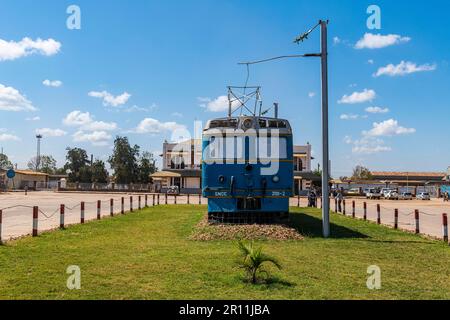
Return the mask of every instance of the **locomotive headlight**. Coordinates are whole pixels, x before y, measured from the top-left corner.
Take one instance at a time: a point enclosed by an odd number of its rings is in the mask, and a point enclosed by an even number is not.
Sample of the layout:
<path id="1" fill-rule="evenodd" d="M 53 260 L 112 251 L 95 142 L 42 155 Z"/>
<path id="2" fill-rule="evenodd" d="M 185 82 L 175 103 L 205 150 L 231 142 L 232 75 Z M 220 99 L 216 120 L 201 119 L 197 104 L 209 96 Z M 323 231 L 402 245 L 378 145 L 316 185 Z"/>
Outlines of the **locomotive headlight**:
<path id="1" fill-rule="evenodd" d="M 277 176 L 274 176 L 272 179 L 272 180 L 274 183 L 278 183 L 280 180 L 281 179 Z"/>

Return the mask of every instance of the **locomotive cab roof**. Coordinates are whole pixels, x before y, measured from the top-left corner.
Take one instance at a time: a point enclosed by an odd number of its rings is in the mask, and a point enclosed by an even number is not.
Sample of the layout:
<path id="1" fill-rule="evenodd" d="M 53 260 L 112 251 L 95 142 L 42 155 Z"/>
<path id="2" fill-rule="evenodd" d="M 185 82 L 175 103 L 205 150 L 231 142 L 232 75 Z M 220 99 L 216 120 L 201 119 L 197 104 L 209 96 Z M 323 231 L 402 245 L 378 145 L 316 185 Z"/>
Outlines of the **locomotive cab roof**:
<path id="1" fill-rule="evenodd" d="M 289 121 L 284 119 L 265 117 L 243 116 L 238 117 L 230 117 L 213 119 L 208 121 L 204 130 L 206 132 L 210 130 L 243 130 L 245 131 L 253 129 L 254 130 L 269 130 L 267 131 L 278 129 L 282 133 L 292 134 L 292 130 Z"/>

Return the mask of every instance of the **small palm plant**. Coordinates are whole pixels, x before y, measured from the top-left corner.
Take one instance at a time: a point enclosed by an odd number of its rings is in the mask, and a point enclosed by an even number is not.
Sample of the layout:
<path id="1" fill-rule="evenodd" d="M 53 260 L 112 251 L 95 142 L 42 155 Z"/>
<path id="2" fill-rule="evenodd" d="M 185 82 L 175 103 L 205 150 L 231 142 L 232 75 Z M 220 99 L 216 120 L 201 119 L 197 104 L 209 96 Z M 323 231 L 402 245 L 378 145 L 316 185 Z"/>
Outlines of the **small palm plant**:
<path id="1" fill-rule="evenodd" d="M 251 280 L 252 284 L 256 284 L 258 280 L 258 273 L 267 273 L 267 271 L 263 270 L 263 265 L 270 263 L 276 266 L 280 270 L 283 268 L 276 258 L 270 256 L 262 253 L 262 247 L 255 248 L 254 243 L 246 243 L 242 241 L 238 241 L 238 246 L 240 250 L 243 255 L 243 259 L 240 265 L 246 272 Z"/>

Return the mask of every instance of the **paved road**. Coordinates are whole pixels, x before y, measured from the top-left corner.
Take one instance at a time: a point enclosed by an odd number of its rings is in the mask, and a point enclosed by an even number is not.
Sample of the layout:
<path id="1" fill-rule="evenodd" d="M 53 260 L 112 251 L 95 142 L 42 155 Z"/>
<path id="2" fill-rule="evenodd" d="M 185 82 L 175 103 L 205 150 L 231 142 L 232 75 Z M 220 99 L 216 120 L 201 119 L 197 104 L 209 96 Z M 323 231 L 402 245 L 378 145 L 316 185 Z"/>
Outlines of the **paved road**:
<path id="1" fill-rule="evenodd" d="M 7 208 L 3 210 L 2 240 L 6 240 L 22 236 L 31 234 L 32 230 L 32 218 L 33 206 L 39 206 L 39 231 L 45 231 L 54 229 L 59 227 L 60 216 L 59 212 L 61 203 L 66 206 L 65 213 L 65 224 L 67 225 L 80 223 L 81 217 L 81 201 L 85 201 L 85 221 L 95 220 L 97 216 L 97 201 L 101 200 L 101 216 L 108 216 L 110 213 L 110 199 L 114 199 L 114 213 L 120 213 L 121 209 L 121 198 L 125 197 L 125 211 L 129 211 L 130 207 L 130 194 L 93 194 L 41 192 L 31 192 L 26 195 L 21 192 L 13 192 L 15 193 L 0 194 L 0 209 Z M 133 194 L 133 205 L 134 209 L 138 209 L 138 195 Z M 177 199 L 177 204 L 183 204 L 187 203 L 187 198 L 183 197 Z M 192 203 L 198 204 L 199 200 L 198 196 L 191 196 L 190 201 Z M 148 203 L 151 207 L 153 200 L 153 195 L 148 195 Z M 143 194 L 141 198 L 142 208 L 146 202 Z M 161 195 L 160 200 L 161 205 L 165 203 L 164 195 Z M 174 204 L 174 198 L 169 196 L 168 203 Z M 203 204 L 206 204 L 206 199 L 201 199 Z"/>
<path id="2" fill-rule="evenodd" d="M 121 207 L 120 203 L 121 197 L 125 197 L 125 210 L 129 211 L 130 207 L 129 201 L 130 195 L 122 194 L 91 194 L 69 193 L 37 192 L 31 192 L 26 196 L 22 193 L 14 193 L 0 194 L 0 208 L 16 207 L 3 210 L 2 240 L 5 240 L 31 234 L 32 230 L 32 206 L 39 206 L 39 231 L 50 230 L 59 227 L 59 210 L 60 204 L 65 204 L 66 208 L 65 221 L 66 225 L 80 223 L 80 204 L 82 200 L 86 203 L 85 212 L 86 221 L 96 219 L 97 205 L 98 200 L 102 201 L 102 217 L 110 214 L 110 199 L 114 199 L 114 213 L 120 213 Z M 414 209 L 420 210 L 420 219 L 421 233 L 442 238 L 442 213 L 450 213 L 450 203 L 444 203 L 438 200 L 426 201 L 382 201 L 355 199 L 357 217 L 363 218 L 363 203 L 367 202 L 368 207 L 367 216 L 369 220 L 376 221 L 377 217 L 376 203 L 381 204 L 381 216 L 383 224 L 394 225 L 394 209 L 399 209 L 399 227 L 411 231 L 415 230 Z M 346 211 L 349 216 L 352 212 L 352 199 L 347 199 Z M 188 199 L 184 196 L 177 198 L 177 204 L 186 204 Z M 199 204 L 198 196 L 190 196 L 190 204 Z M 135 210 L 138 206 L 138 195 L 133 195 Z M 291 199 L 291 206 L 297 206 L 297 199 Z M 169 197 L 168 204 L 174 204 L 174 197 Z M 306 199 L 301 198 L 301 206 L 306 206 Z M 152 197 L 151 194 L 148 198 L 148 204 L 152 206 Z M 159 203 L 164 204 L 165 200 L 162 194 Z M 206 199 L 201 199 L 203 205 L 207 203 Z M 142 196 L 142 206 L 144 206 L 144 196 Z M 332 208 L 334 211 L 334 201 L 332 201 Z"/>
<path id="3" fill-rule="evenodd" d="M 443 238 L 442 214 L 446 213 L 450 216 L 450 203 L 437 199 L 433 199 L 430 201 L 415 200 L 409 201 L 375 200 L 357 199 L 348 198 L 346 201 L 346 214 L 352 216 L 352 202 L 355 201 L 355 214 L 357 218 L 364 218 L 364 202 L 367 202 L 367 219 L 371 221 L 377 221 L 377 204 L 380 204 L 381 214 L 381 223 L 387 225 L 394 226 L 395 209 L 399 210 L 399 228 L 411 231 L 415 231 L 415 210 L 419 210 L 420 228 L 420 233 L 438 238 Z M 297 199 L 292 199 L 290 204 L 297 207 Z M 333 198 L 331 201 L 331 209 L 335 211 L 335 203 Z M 306 199 L 301 199 L 301 206 L 305 206 L 307 202 Z"/>

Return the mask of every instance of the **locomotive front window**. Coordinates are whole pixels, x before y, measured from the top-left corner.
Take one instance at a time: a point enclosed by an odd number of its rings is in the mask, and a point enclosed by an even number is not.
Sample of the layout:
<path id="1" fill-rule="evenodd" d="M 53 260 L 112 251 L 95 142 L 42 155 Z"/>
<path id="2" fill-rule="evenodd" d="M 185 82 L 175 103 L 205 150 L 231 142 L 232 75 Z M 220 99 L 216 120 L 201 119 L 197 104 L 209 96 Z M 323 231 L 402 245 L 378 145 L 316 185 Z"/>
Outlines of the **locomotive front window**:
<path id="1" fill-rule="evenodd" d="M 265 137 L 253 138 L 249 137 L 248 145 L 248 149 L 249 159 L 266 159 L 279 160 L 287 158 L 287 139 L 284 137 L 270 137 L 272 138 Z"/>
<path id="2" fill-rule="evenodd" d="M 239 136 L 235 136 L 231 137 L 211 137 L 204 154 L 205 160 L 236 160 L 238 161 L 247 159 L 252 161 L 261 159 L 280 160 L 287 159 L 288 155 L 288 143 L 286 137 L 255 137 L 251 136 L 247 137 Z"/>
<path id="3" fill-rule="evenodd" d="M 212 136 L 210 140 L 207 148 L 205 151 L 205 156 L 206 160 L 214 160 L 223 159 L 224 155 L 225 148 L 224 147 L 224 141 L 222 137 L 216 137 Z"/>

